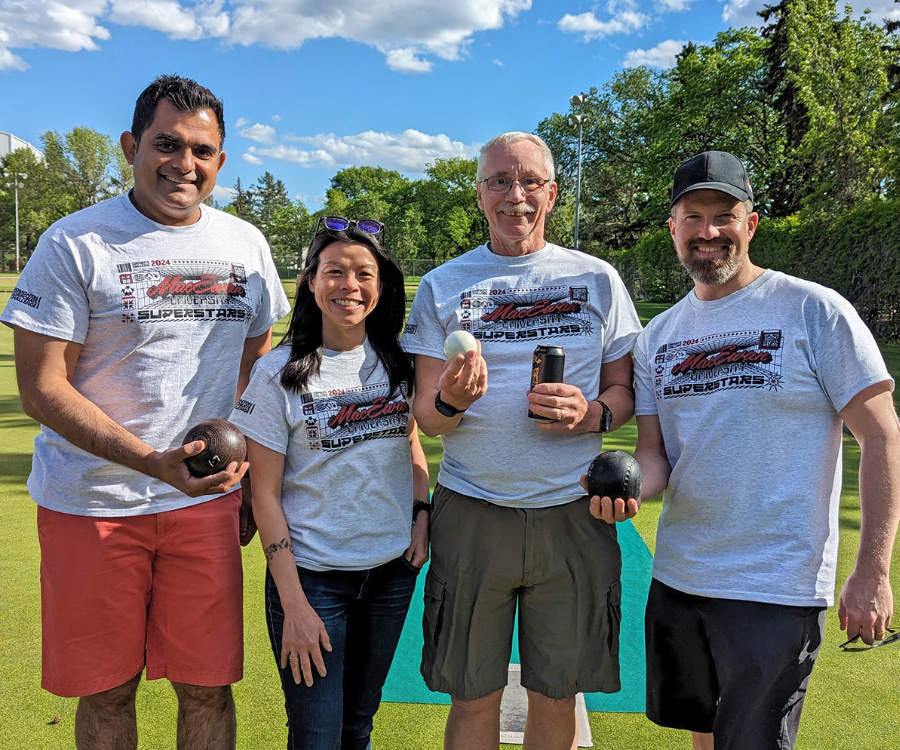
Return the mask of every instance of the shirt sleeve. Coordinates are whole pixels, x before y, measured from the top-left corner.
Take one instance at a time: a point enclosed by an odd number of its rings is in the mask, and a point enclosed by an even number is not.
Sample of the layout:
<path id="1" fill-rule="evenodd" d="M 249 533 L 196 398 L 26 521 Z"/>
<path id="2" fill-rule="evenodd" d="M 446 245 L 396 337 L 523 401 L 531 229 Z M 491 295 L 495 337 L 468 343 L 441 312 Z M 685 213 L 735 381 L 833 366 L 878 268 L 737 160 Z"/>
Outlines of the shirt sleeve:
<path id="1" fill-rule="evenodd" d="M 277 369 L 274 373 L 261 364 L 264 360 L 259 360 L 252 371 L 249 384 L 231 413 L 230 421 L 240 428 L 245 436 L 274 451 L 286 456 L 291 432 L 290 413 L 290 405 L 286 390 L 280 383 L 281 369 Z"/>
<path id="2" fill-rule="evenodd" d="M 35 251 L 26 264 L 0 320 L 10 325 L 51 337 L 83 344 L 87 335 L 90 316 L 90 305 L 85 278 L 91 271 L 82 267 L 83 260 L 68 248 L 62 246 L 49 230 L 41 238 Z"/>
<path id="3" fill-rule="evenodd" d="M 616 271 L 611 270 L 609 274 L 611 299 L 611 303 L 604 344 L 603 363 L 615 361 L 632 351 L 636 339 L 642 328 L 638 314 L 624 284 Z"/>
<path id="4" fill-rule="evenodd" d="M 894 382 L 887 368 L 880 350 L 871 332 L 852 305 L 840 297 L 836 306 L 816 306 L 813 321 L 808 321 L 814 364 L 819 382 L 837 412 L 842 411 L 853 397 L 866 388 L 880 382 L 889 381 L 893 390 Z"/>
<path id="5" fill-rule="evenodd" d="M 422 281 L 415 296 L 401 342 L 402 349 L 410 354 L 420 354 L 444 360 L 443 343 L 446 336 L 445 328 L 440 318 L 435 302 L 433 289 L 430 279 L 426 276 Z"/>
<path id="6" fill-rule="evenodd" d="M 635 404 L 635 415 L 640 416 L 654 415 L 658 413 L 652 370 L 652 364 L 647 349 L 649 345 L 649 337 L 646 330 L 637 337 L 634 349 Z"/>
<path id="7" fill-rule="evenodd" d="M 252 338 L 263 334 L 291 310 L 276 267 L 272 258 L 270 249 L 264 238 L 260 236 L 263 277 L 263 286 L 260 306 L 256 317 L 251 324 L 248 330 L 247 337 Z"/>

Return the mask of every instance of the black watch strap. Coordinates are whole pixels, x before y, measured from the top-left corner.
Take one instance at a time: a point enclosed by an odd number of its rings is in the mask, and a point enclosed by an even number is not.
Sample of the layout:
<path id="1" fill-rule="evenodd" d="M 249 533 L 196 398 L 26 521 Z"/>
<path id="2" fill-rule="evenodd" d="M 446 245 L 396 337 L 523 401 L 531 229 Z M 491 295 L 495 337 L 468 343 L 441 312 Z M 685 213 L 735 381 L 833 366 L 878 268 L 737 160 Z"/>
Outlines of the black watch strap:
<path id="1" fill-rule="evenodd" d="M 605 433 L 610 431 L 612 424 L 612 412 L 606 404 L 598 399 L 597 402 L 602 407 L 602 411 L 599 428 L 596 432 L 601 433 Z"/>
<path id="2" fill-rule="evenodd" d="M 440 390 L 438 390 L 435 397 L 434 406 L 437 411 L 444 416 L 449 417 L 454 417 L 466 411 L 465 409 L 457 409 L 451 405 L 442 400 Z"/>

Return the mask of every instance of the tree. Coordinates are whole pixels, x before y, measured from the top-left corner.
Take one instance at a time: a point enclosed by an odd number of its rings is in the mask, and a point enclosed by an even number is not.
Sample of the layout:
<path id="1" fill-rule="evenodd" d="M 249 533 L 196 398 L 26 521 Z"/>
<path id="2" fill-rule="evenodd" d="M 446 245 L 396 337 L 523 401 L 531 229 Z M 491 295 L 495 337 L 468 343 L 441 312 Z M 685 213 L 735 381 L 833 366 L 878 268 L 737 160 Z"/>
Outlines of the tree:
<path id="1" fill-rule="evenodd" d="M 812 162 L 811 191 L 803 200 L 806 207 L 845 210 L 870 197 L 885 195 L 890 155 L 886 144 L 882 141 L 885 100 L 890 90 L 888 71 L 893 62 L 888 55 L 889 44 L 884 30 L 869 22 L 869 12 L 857 20 L 852 18 L 849 5 L 842 18 L 837 14 L 835 0 L 791 0 L 785 5 L 784 19 L 787 47 L 785 52 L 786 74 L 797 90 L 797 97 L 806 109 L 809 126 L 800 141 L 798 151 Z"/>
<path id="2" fill-rule="evenodd" d="M 68 213 L 82 209 L 106 199 L 127 192 L 133 183 L 131 167 L 127 163 L 118 144 L 109 136 L 85 127 L 76 127 L 63 135 L 56 131 L 46 131 L 41 137 L 47 168 L 56 180 L 56 188 L 68 198 Z"/>
<path id="3" fill-rule="evenodd" d="M 658 104 L 662 92 L 660 75 L 645 67 L 622 70 L 600 89 L 591 88 L 581 111 L 584 115 L 582 161 L 580 222 L 580 246 L 592 253 L 606 256 L 631 247 L 644 230 L 643 214 L 649 197 L 646 166 L 650 157 L 649 141 L 651 121 L 648 116 Z M 574 216 L 574 192 L 577 169 L 578 131 L 567 123 L 568 113 L 556 114 L 538 124 L 537 133 L 547 142 L 554 154 L 561 194 L 550 220 L 553 240 L 572 246 L 574 238 L 574 226 L 562 227 L 562 220 Z"/>
<path id="4" fill-rule="evenodd" d="M 444 260 L 457 256 L 485 242 L 489 236 L 487 220 L 477 204 L 476 181 L 477 159 L 454 158 L 439 159 L 425 168 L 427 179 L 418 181 L 414 186 L 415 201 L 420 213 L 423 230 L 422 240 L 416 257 Z"/>
<path id="5" fill-rule="evenodd" d="M 231 202 L 225 206 L 224 210 L 255 225 L 264 235 L 271 248 L 276 264 L 279 268 L 290 269 L 298 267 L 304 245 L 308 244 L 312 219 L 302 200 L 293 201 L 289 198 L 284 182 L 267 171 L 249 188 L 245 190 L 239 177 L 235 183 Z"/>
<path id="6" fill-rule="evenodd" d="M 346 168 L 336 173 L 327 194 L 326 205 L 320 215 L 338 215 L 353 219 L 375 219 L 385 224 L 385 242 L 392 254 L 399 259 L 420 257 L 419 251 L 424 242 L 421 211 L 415 201 L 413 183 L 398 172 L 380 167 L 363 166 Z"/>

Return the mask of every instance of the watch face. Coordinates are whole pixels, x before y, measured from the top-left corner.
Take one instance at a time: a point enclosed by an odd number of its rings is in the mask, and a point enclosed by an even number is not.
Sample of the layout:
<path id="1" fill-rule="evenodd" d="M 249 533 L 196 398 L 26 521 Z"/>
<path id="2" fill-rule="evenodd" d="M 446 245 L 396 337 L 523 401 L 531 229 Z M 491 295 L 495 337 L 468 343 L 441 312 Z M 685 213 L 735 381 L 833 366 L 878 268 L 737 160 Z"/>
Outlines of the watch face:
<path id="1" fill-rule="evenodd" d="M 600 402 L 603 410 L 600 422 L 600 432 L 607 432 L 611 429 L 612 417 L 611 410 L 602 402 Z"/>

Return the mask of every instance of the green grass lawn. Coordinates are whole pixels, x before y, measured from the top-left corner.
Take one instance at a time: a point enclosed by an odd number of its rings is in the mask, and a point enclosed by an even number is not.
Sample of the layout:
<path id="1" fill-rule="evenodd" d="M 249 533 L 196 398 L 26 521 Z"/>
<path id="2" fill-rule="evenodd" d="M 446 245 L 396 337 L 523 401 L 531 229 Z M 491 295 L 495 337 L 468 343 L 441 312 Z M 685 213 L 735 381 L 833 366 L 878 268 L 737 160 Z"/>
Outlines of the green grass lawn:
<path id="1" fill-rule="evenodd" d="M 55 697 L 40 690 L 39 550 L 35 526 L 35 507 L 25 489 L 37 425 L 21 413 L 15 381 L 11 331 L 0 325 L 0 473 L 0 603 L 0 750 L 61 750 L 73 747 L 72 732 L 76 700 Z M 900 745 L 900 721 L 896 707 L 897 680 L 900 675 L 900 644 L 862 653 L 843 654 L 836 646 L 845 639 L 838 629 L 836 611 L 829 611 L 825 644 L 811 682 L 797 745 L 800 750 L 896 750 Z M 263 556 L 255 542 L 244 551 L 246 656 L 244 680 L 235 686 L 239 726 L 238 747 L 253 749 L 283 748 L 286 736 L 281 693 L 265 631 L 262 606 Z M 447 706 L 384 704 L 377 715 L 373 746 L 378 750 L 438 750 L 441 745 Z M 590 714 L 595 747 L 610 750 L 665 750 L 691 747 L 686 734 L 658 728 L 639 714 Z M 142 749 L 175 748 L 176 702 L 165 680 L 142 684 L 137 698 Z M 838 588 L 851 570 L 859 537 L 858 448 L 852 438 L 846 438 Z M 660 500 L 646 501 L 634 523 L 653 550 Z M 636 435 L 633 422 L 605 439 L 605 447 L 633 450 Z M 900 376 L 900 344 L 882 347 L 894 377 Z M 424 439 L 434 481 L 440 456 L 440 441 Z M 663 309 L 663 305 L 639 304 L 639 312 L 645 321 Z M 0 278 L 0 308 L 7 302 L 12 279 Z M 900 602 L 900 575 L 896 559 L 892 582 Z M 276 340 L 284 330 L 284 321 L 276 332 Z M 293 283 L 287 283 L 289 295 L 293 293 Z"/>

